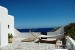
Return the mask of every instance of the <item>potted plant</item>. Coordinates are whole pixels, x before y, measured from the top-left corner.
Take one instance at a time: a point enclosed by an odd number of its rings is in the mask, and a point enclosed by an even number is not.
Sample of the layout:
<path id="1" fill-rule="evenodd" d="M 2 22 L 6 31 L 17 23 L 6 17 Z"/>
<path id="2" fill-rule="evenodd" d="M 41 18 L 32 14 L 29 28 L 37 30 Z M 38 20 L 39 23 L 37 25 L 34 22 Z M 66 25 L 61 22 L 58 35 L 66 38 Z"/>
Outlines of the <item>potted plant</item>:
<path id="1" fill-rule="evenodd" d="M 13 38 L 13 35 L 10 33 L 8 33 L 8 42 L 11 43 L 12 43 L 13 39 L 12 41 Z"/>

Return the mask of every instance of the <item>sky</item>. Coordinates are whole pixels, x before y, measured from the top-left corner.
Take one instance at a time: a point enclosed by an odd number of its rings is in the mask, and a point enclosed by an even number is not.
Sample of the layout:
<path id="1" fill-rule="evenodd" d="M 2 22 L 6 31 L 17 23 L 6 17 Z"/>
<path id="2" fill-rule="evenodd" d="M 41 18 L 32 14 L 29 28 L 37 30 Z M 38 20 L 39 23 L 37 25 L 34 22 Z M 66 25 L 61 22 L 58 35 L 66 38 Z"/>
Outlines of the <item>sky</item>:
<path id="1" fill-rule="evenodd" d="M 42 28 L 51 27 L 64 26 L 68 24 L 68 23 L 75 22 L 75 0 L 0 0 L 0 5 L 7 8 L 8 10 L 8 12 L 9 14 L 14 16 L 14 18 L 15 22 L 14 20 L 15 24 L 14 22 L 15 28 Z"/>

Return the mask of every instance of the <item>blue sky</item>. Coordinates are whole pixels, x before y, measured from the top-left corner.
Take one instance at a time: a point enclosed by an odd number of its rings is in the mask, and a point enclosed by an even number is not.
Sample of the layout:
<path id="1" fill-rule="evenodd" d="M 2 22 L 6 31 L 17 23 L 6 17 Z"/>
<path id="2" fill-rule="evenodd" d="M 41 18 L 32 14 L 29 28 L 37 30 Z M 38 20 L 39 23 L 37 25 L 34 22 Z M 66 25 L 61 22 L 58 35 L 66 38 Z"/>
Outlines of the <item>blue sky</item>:
<path id="1" fill-rule="evenodd" d="M 6 7 L 8 10 L 9 14 L 14 16 L 15 20 L 15 27 L 18 28 L 33 28 L 48 27 L 52 27 L 63 26 L 71 22 L 75 22 L 75 0 L 0 0 L 0 5 Z"/>

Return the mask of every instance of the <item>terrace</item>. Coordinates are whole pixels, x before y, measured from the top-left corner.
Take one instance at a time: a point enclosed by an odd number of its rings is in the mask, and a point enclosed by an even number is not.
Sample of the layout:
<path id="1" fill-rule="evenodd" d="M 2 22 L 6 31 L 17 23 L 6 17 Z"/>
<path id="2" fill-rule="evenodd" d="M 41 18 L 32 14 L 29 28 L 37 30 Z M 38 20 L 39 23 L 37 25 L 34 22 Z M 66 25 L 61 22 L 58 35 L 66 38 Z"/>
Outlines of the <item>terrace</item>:
<path id="1" fill-rule="evenodd" d="M 12 44 L 6 45 L 8 46 L 1 47 L 1 49 L 0 50 L 39 50 L 37 49 L 42 50 L 54 50 L 55 46 L 55 44 L 47 43 L 40 43 L 28 42 L 22 42 L 20 41 L 24 39 L 22 38 L 15 38 Z"/>
<path id="2" fill-rule="evenodd" d="M 12 43 L 8 43 L 10 44 L 2 47 L 0 47 L 0 50 L 67 50 L 72 49 L 70 50 L 75 50 L 74 46 L 75 48 L 75 42 L 72 40 L 73 39 L 67 36 L 66 39 L 67 40 L 66 43 L 67 43 L 65 47 L 65 48 L 59 46 L 59 48 L 54 47 L 56 46 L 55 43 L 46 43 L 48 42 L 44 43 L 35 43 L 34 41 L 30 42 L 20 42 L 24 39 L 26 38 L 19 38 L 15 37 L 13 38 L 13 42 Z"/>
<path id="3" fill-rule="evenodd" d="M 68 49 L 74 50 L 75 49 L 74 47 L 75 45 L 72 39 L 73 39 L 67 36 L 65 39 L 67 40 L 65 42 L 66 42 L 65 47 L 61 47 L 63 44 L 61 46 L 58 45 L 58 47 L 56 46 L 56 43 L 57 41 L 55 43 L 51 43 L 51 42 L 44 42 L 43 44 L 42 42 L 39 43 L 39 42 L 36 43 L 35 41 L 37 40 L 31 41 L 31 42 L 21 42 L 22 40 L 26 38 L 27 39 L 27 38 L 33 38 L 33 35 L 30 34 L 30 33 L 19 33 L 19 32 L 17 32 L 17 30 L 15 29 L 16 33 L 18 33 L 16 35 L 18 36 L 14 36 L 13 41 L 12 43 L 9 43 L 9 45 L 7 45 L 0 48 L 0 50 L 38 50 L 39 49 L 39 50 L 59 50 L 60 49 L 60 50 L 68 50 Z M 63 29 L 59 29 L 60 31 L 57 30 L 55 33 L 57 32 L 62 32 L 61 30 L 63 30 Z M 40 33 L 37 33 L 35 32 L 33 34 L 38 35 L 39 36 Z M 51 34 L 55 32 L 47 32 L 47 33 L 51 33 Z M 62 43 L 64 42 L 61 39 Z M 24 36 L 21 36 L 21 35 L 24 35 Z M 18 35 L 17 35 L 18 34 Z M 19 36 L 20 35 L 20 36 Z M 51 39 L 51 38 L 50 38 Z M 68 47 L 69 46 L 69 47 Z"/>

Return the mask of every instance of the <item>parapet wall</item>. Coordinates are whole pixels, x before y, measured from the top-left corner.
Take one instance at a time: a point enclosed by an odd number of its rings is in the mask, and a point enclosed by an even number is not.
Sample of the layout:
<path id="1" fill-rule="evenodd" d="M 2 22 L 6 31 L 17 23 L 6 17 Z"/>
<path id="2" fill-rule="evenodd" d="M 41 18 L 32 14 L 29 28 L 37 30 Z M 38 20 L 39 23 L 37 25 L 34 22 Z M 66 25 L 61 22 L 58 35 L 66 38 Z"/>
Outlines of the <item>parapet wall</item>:
<path id="1" fill-rule="evenodd" d="M 29 32 L 20 32 L 16 29 L 14 29 L 14 31 L 15 35 L 13 36 L 17 36 L 19 38 L 34 38 L 34 36 Z M 36 37 L 41 35 L 41 32 L 32 32 Z"/>
<path id="2" fill-rule="evenodd" d="M 64 27 L 61 27 L 61 28 L 54 32 L 47 32 L 47 36 L 48 35 L 52 36 L 57 35 L 59 40 L 60 39 L 63 37 L 64 37 Z"/>
<path id="3" fill-rule="evenodd" d="M 71 37 L 67 36 L 66 39 L 67 40 L 66 43 L 67 48 L 71 50 L 75 50 L 75 42 L 74 41 Z"/>

